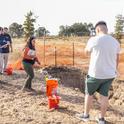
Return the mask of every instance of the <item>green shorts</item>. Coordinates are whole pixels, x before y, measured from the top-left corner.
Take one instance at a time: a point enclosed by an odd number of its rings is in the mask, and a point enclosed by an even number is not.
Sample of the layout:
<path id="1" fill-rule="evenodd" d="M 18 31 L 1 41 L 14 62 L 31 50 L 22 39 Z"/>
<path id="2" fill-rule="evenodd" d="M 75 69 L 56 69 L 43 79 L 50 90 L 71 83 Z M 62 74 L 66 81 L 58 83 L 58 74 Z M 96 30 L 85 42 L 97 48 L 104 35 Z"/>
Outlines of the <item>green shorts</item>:
<path id="1" fill-rule="evenodd" d="M 85 93 L 91 95 L 93 95 L 96 91 L 100 93 L 100 94 L 104 96 L 108 96 L 108 92 L 112 83 L 112 82 L 114 78 L 108 79 L 97 79 L 88 75 L 86 80 L 85 83 Z"/>

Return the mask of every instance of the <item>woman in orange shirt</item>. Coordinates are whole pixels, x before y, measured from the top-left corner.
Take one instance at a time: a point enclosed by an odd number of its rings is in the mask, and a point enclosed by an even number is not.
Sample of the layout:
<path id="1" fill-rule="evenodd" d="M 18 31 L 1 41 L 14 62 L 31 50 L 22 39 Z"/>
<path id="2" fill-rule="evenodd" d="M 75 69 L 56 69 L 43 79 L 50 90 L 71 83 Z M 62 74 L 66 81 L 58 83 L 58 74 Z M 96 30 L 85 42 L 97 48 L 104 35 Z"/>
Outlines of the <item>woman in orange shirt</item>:
<path id="1" fill-rule="evenodd" d="M 34 72 L 33 65 L 36 61 L 39 65 L 40 63 L 37 58 L 36 56 L 35 43 L 35 39 L 37 39 L 33 36 L 32 35 L 29 39 L 25 48 L 24 51 L 23 62 L 22 60 L 24 68 L 24 69 L 27 74 L 27 78 L 25 82 L 25 84 L 23 88 L 23 90 L 30 91 L 34 90 L 32 88 L 32 80 L 34 77 Z"/>

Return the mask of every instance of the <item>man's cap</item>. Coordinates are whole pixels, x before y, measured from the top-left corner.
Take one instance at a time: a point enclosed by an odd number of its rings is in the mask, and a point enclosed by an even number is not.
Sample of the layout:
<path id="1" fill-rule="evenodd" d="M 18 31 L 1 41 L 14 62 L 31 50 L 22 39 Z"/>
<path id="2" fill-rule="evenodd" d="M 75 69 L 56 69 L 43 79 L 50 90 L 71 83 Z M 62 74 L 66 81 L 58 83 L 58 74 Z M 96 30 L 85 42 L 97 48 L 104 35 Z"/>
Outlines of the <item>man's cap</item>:
<path id="1" fill-rule="evenodd" d="M 105 25 L 107 28 L 107 25 L 105 21 L 100 21 L 96 23 L 95 28 L 95 30 L 97 26 L 101 25 Z"/>

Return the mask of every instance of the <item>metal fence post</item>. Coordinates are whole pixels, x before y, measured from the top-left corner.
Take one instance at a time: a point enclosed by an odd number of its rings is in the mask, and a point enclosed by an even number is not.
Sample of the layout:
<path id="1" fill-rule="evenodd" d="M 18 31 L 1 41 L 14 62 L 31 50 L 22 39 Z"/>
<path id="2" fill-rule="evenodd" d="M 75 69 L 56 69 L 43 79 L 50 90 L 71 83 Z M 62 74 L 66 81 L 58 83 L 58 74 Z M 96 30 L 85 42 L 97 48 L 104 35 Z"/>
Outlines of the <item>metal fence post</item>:
<path id="1" fill-rule="evenodd" d="M 57 66 L 57 54 L 56 45 L 55 48 L 55 66 Z"/>
<path id="2" fill-rule="evenodd" d="M 43 59 L 44 63 L 44 67 L 45 65 L 45 35 L 44 38 L 44 61 Z"/>
<path id="3" fill-rule="evenodd" d="M 73 41 L 73 65 L 73 67 L 75 63 L 74 62 L 75 56 L 75 52 L 74 49 L 75 51 L 75 46 L 74 45 L 75 45 Z"/>

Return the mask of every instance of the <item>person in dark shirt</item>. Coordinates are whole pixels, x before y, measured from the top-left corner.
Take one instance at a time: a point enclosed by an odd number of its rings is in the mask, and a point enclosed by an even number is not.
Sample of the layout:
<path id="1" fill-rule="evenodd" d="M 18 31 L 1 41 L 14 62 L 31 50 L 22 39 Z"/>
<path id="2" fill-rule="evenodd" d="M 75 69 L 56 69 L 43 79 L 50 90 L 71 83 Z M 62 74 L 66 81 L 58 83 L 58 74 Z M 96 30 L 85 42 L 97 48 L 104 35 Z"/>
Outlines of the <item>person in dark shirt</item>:
<path id="1" fill-rule="evenodd" d="M 4 28 L 0 27 L 0 74 L 4 73 L 3 72 L 3 58 L 2 49 L 4 46 L 5 45 L 3 41 L 4 41 L 3 29 Z"/>
<path id="2" fill-rule="evenodd" d="M 7 42 L 8 40 L 10 43 L 10 49 L 9 46 L 5 49 L 7 49 L 7 52 L 13 52 L 12 44 L 12 40 L 10 35 L 8 33 L 8 29 L 9 28 L 5 27 L 4 26 L 3 33 Z"/>
<path id="3" fill-rule="evenodd" d="M 13 51 L 12 46 L 12 41 L 10 35 L 8 33 L 8 28 L 6 27 L 4 27 L 3 32 L 3 37 L 2 46 L 5 46 L 3 47 L 2 48 L 2 55 L 3 59 L 2 66 L 2 71 L 4 72 L 6 68 L 8 62 L 9 52 L 11 51 L 12 52 Z M 10 48 L 11 48 L 11 49 L 10 50 Z"/>
<path id="4" fill-rule="evenodd" d="M 3 29 L 4 28 L 0 27 L 0 53 L 2 53 L 2 48 L 3 36 L 2 31 L 3 33 Z"/>

